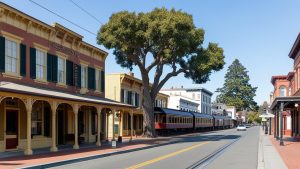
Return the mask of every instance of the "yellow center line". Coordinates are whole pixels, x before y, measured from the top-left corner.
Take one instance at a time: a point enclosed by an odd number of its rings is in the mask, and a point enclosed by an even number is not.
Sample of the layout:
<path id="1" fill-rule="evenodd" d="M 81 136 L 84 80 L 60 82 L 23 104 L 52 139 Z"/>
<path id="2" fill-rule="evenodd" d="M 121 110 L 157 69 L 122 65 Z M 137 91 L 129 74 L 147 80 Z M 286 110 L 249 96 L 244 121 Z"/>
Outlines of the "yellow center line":
<path id="1" fill-rule="evenodd" d="M 206 144 L 210 142 L 208 141 L 204 141 L 206 142 L 202 142 L 198 144 L 196 144 L 194 145 L 177 151 L 163 156 L 158 157 L 148 161 L 143 162 L 139 164 L 131 166 L 125 169 L 135 169 L 140 168 L 153 163 L 169 158 L 182 153 L 190 150 L 195 148 Z"/>

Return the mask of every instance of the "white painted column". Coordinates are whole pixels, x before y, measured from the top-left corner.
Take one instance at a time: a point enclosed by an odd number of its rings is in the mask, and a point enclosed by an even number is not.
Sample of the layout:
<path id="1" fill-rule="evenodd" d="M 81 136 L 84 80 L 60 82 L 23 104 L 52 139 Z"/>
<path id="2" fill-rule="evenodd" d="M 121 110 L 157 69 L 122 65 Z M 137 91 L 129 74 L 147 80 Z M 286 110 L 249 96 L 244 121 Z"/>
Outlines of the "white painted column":
<path id="1" fill-rule="evenodd" d="M 116 111 L 114 108 L 112 111 L 112 141 L 115 141 L 115 132 L 114 128 L 115 122 L 115 117 Z"/>
<path id="2" fill-rule="evenodd" d="M 130 133 L 130 141 L 132 141 L 133 133 L 133 110 L 131 110 L 130 115 L 131 120 L 130 123 L 131 128 Z"/>
<path id="3" fill-rule="evenodd" d="M 78 138 L 78 111 L 79 107 L 78 109 L 78 104 L 74 104 L 73 109 L 74 114 L 74 118 L 75 124 L 74 122 L 75 127 L 74 128 L 75 132 L 75 136 L 74 140 L 75 142 L 73 146 L 73 149 L 79 149 Z"/>
<path id="4" fill-rule="evenodd" d="M 24 152 L 25 155 L 32 155 L 33 153 L 31 145 L 31 122 L 32 106 L 32 102 L 31 98 L 28 98 L 27 101 L 26 105 L 27 117 L 27 137 L 26 148 Z"/>
<path id="5" fill-rule="evenodd" d="M 101 107 L 97 107 L 97 128 L 98 126 L 97 131 L 97 139 L 96 146 L 101 146 L 100 134 L 101 132 L 101 112 L 102 108 Z"/>
<path id="6" fill-rule="evenodd" d="M 51 105 L 52 117 L 52 132 L 51 130 L 52 134 L 52 145 L 50 149 L 51 152 L 56 152 L 58 151 L 56 143 L 56 114 L 57 104 L 54 100 Z"/>

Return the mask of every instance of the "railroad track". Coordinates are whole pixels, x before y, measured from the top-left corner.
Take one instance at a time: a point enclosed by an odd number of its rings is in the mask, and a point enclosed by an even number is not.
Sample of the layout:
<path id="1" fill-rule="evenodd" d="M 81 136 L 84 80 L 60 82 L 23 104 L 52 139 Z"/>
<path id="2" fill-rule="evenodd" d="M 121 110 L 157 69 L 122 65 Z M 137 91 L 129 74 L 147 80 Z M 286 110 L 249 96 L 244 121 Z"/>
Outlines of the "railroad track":
<path id="1" fill-rule="evenodd" d="M 217 158 L 221 155 L 230 147 L 244 136 L 247 133 L 242 134 L 240 137 L 239 137 L 230 142 L 231 143 L 226 144 L 220 148 L 216 150 L 207 156 L 198 161 L 186 168 L 187 169 L 202 169 L 204 168 L 211 163 Z M 218 137 L 217 139 L 219 139 Z"/>

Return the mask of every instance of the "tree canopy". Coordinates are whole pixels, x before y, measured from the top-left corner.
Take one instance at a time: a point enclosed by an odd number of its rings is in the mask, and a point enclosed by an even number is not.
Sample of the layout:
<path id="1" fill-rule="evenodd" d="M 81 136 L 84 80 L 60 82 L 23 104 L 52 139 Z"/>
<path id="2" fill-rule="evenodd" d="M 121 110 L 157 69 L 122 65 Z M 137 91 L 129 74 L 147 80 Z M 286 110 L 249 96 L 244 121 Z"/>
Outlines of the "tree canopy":
<path id="1" fill-rule="evenodd" d="M 248 109 L 257 111 L 258 107 L 256 102 L 254 101 L 254 97 L 256 96 L 255 92 L 256 94 L 257 87 L 252 87 L 250 83 L 249 82 L 250 78 L 249 77 L 248 72 L 244 66 L 242 65 L 238 59 L 235 59 L 231 65 L 228 68 L 227 72 L 225 76 L 225 82 L 222 88 L 217 88 L 217 92 L 221 93 L 217 96 L 217 101 L 223 103 L 230 106 L 234 106 L 239 110 Z"/>
<path id="2" fill-rule="evenodd" d="M 147 13 L 142 12 L 138 13 L 125 11 L 118 12 L 112 15 L 107 23 L 102 25 L 98 33 L 97 40 L 98 44 L 104 45 L 107 49 L 112 49 L 117 63 L 123 67 L 131 70 L 135 65 L 140 70 L 144 88 L 143 96 L 144 122 L 144 126 L 150 127 L 147 121 L 149 119 L 154 127 L 154 122 L 152 118 L 148 116 L 153 114 L 153 103 L 158 92 L 169 79 L 183 73 L 186 78 L 190 78 L 196 83 L 201 83 L 206 82 L 213 71 L 217 71 L 223 68 L 224 60 L 223 49 L 219 47 L 216 43 L 208 43 L 207 48 L 203 47 L 204 37 L 204 30 L 195 26 L 193 20 L 192 16 L 182 11 L 173 9 L 169 10 L 164 8 L 157 8 L 152 11 Z M 149 77 L 149 72 L 153 70 L 155 71 L 153 78 Z M 166 67 L 172 68 L 166 74 Z"/>

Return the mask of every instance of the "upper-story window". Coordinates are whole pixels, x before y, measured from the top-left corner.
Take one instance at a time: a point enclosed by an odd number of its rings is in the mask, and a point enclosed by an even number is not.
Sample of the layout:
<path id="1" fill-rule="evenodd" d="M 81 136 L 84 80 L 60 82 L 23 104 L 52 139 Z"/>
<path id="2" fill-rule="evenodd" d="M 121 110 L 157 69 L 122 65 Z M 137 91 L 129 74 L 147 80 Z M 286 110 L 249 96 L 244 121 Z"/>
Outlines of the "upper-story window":
<path id="1" fill-rule="evenodd" d="M 13 41 L 6 39 L 5 40 L 5 72 L 12 73 L 17 73 L 18 71 L 18 50 L 17 43 Z"/>
<path id="2" fill-rule="evenodd" d="M 83 88 L 87 88 L 87 66 L 85 66 L 81 65 L 81 87 Z"/>
<path id="3" fill-rule="evenodd" d="M 286 87 L 284 86 L 280 86 L 279 91 L 280 89 L 280 96 L 286 96 Z"/>
<path id="4" fill-rule="evenodd" d="M 42 51 L 37 49 L 36 52 L 36 78 L 42 80 L 46 80 L 46 71 L 47 69 L 46 64 L 47 66 L 46 62 L 47 58 L 46 60 L 46 53 Z"/>
<path id="5" fill-rule="evenodd" d="M 57 77 L 58 83 L 65 84 L 65 77 L 66 79 L 65 74 L 66 73 L 65 68 L 66 62 L 64 58 L 58 57 L 58 64 L 57 62 L 58 66 L 58 70 L 57 73 L 58 73 Z"/>
<path id="6" fill-rule="evenodd" d="M 96 70 L 95 76 L 96 76 L 95 80 L 96 78 L 96 89 L 97 91 L 101 91 L 101 70 Z"/>

